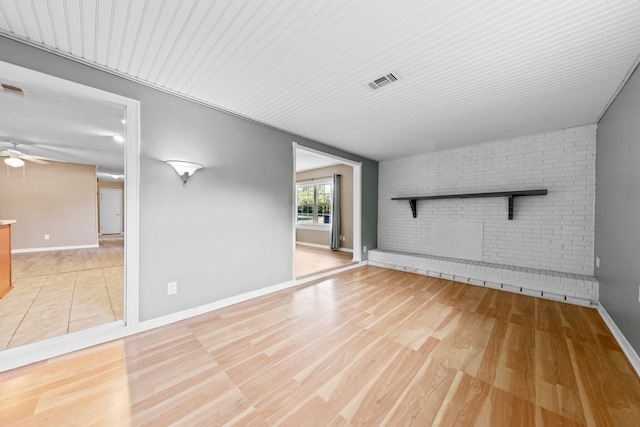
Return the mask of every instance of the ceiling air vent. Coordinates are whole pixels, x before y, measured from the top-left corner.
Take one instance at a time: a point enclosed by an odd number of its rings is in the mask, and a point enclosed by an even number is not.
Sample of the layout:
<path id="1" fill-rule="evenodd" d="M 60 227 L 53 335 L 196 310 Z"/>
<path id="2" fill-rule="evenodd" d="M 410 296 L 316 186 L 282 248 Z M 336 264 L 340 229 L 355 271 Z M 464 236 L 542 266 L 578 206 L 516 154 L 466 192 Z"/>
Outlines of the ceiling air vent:
<path id="1" fill-rule="evenodd" d="M 3 87 L 4 92 L 10 93 L 21 96 L 24 96 L 24 92 L 21 88 L 6 84 L 2 84 L 2 89 Z"/>
<path id="2" fill-rule="evenodd" d="M 371 89 L 376 90 L 384 86 L 394 82 L 398 80 L 398 78 L 394 73 L 390 73 L 378 78 L 373 81 L 368 83 L 368 85 Z"/>

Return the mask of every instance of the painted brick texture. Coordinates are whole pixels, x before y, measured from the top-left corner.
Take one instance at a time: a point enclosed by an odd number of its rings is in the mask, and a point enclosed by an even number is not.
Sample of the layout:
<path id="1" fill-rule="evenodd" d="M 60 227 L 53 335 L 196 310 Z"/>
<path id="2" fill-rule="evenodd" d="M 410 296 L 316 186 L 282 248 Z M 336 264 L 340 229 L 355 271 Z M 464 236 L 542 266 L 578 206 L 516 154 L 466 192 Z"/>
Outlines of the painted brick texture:
<path id="1" fill-rule="evenodd" d="M 429 238 L 433 222 L 484 222 L 483 257 L 484 262 L 593 276 L 596 133 L 596 124 L 486 143 L 408 157 L 382 161 L 379 165 L 379 204 L 378 249 L 430 255 L 435 253 Z M 391 201 L 392 197 L 420 195 L 536 189 L 547 188 L 549 192 L 547 196 L 516 198 L 514 220 L 507 220 L 507 198 L 418 201 L 418 217 L 414 219 L 407 201 Z"/>

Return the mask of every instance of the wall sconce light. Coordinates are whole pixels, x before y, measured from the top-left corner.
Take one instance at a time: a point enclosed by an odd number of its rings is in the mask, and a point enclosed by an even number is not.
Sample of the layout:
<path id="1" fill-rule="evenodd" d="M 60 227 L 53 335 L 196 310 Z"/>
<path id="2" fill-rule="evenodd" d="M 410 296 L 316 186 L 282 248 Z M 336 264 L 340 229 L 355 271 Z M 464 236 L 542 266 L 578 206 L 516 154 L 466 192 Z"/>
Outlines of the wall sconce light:
<path id="1" fill-rule="evenodd" d="M 164 162 L 172 167 L 181 178 L 183 182 L 183 185 L 185 185 L 190 177 L 197 171 L 203 168 L 203 165 L 191 162 L 174 160 L 168 160 Z"/>

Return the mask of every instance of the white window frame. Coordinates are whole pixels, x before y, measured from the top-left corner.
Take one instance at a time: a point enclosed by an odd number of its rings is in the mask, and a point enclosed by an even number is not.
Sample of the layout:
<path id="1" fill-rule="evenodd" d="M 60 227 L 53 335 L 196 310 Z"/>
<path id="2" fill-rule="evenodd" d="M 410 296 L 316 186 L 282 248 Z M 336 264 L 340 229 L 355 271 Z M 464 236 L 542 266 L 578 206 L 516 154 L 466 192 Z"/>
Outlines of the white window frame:
<path id="1" fill-rule="evenodd" d="M 317 223 L 318 213 L 317 193 L 314 188 L 314 198 L 313 211 L 314 223 L 298 223 L 297 220 L 298 203 L 297 196 L 297 188 L 300 186 L 305 186 L 314 185 L 314 187 L 318 185 L 331 185 L 331 190 L 333 193 L 333 180 L 330 178 L 326 179 L 315 179 L 296 182 L 295 189 L 296 187 L 296 198 L 295 202 L 296 216 L 296 229 L 323 230 L 330 230 L 332 224 Z M 333 199 L 332 197 L 331 210 L 332 221 L 333 219 Z"/>

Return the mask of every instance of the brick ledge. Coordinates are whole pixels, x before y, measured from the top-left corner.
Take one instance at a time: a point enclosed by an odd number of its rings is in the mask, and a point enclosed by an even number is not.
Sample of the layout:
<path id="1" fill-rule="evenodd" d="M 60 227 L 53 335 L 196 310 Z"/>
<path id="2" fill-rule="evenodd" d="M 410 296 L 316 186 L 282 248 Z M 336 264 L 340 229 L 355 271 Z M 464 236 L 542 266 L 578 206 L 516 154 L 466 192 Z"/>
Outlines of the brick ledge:
<path id="1" fill-rule="evenodd" d="M 599 294 L 599 284 L 596 278 L 592 276 L 553 271 L 468 260 L 421 254 L 379 249 L 369 250 L 369 264 L 376 266 L 411 272 L 451 280 L 513 292 L 586 306 L 597 306 Z"/>

